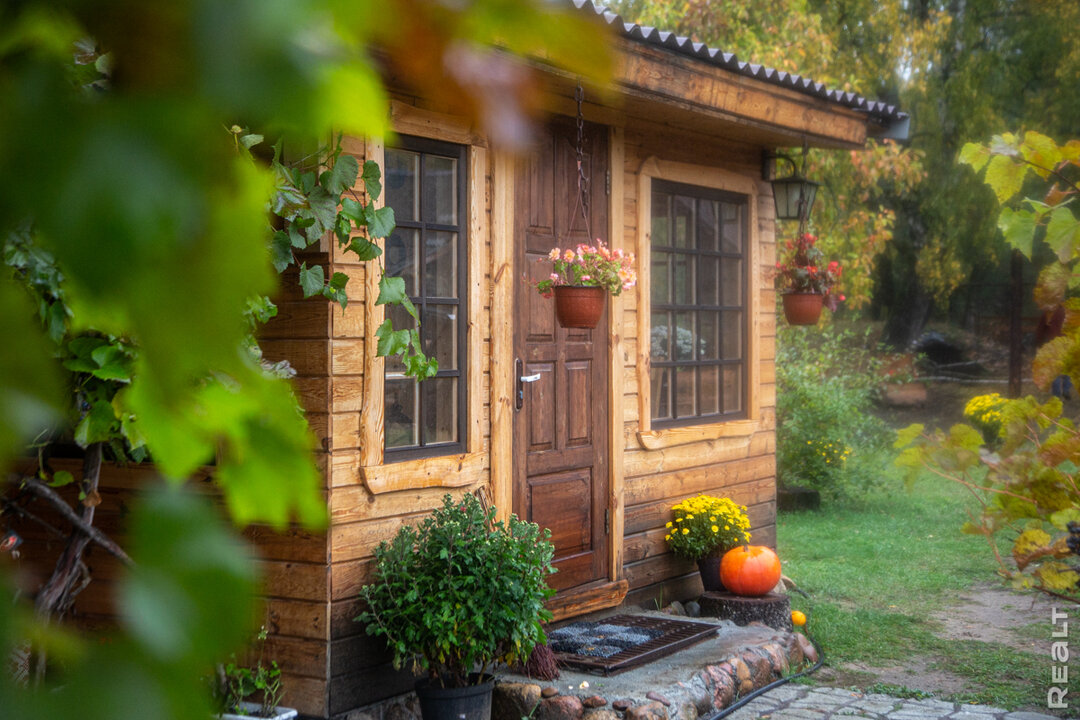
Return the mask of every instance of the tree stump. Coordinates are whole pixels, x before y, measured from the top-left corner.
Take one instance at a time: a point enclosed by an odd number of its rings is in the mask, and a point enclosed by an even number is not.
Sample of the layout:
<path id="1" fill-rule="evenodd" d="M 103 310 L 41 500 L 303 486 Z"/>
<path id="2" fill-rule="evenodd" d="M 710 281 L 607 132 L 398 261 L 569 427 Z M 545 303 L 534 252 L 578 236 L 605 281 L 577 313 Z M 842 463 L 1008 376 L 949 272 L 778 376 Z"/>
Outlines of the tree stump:
<path id="1" fill-rule="evenodd" d="M 745 597 L 726 592 L 707 592 L 702 595 L 699 601 L 702 616 L 716 617 L 733 621 L 736 625 L 743 626 L 755 621 L 760 622 L 774 629 L 789 632 L 793 630 L 789 598 L 786 594 L 770 593 L 760 597 Z"/>

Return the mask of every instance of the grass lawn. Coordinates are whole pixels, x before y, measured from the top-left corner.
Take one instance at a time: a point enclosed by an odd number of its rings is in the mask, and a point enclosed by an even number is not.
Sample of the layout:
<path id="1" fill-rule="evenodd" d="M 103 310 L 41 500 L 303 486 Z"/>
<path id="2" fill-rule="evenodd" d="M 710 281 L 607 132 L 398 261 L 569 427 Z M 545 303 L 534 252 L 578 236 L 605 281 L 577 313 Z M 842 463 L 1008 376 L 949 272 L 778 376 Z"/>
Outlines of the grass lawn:
<path id="1" fill-rule="evenodd" d="M 942 698 L 1014 708 L 1044 709 L 1051 668 L 1049 610 L 1033 615 L 1046 621 L 1024 623 L 1016 632 L 1016 643 L 988 642 L 949 634 L 935 615 L 965 604 L 959 595 L 1000 584 L 993 558 L 982 536 L 963 535 L 958 530 L 973 502 L 962 487 L 942 480 L 923 479 L 909 493 L 898 479 L 892 489 L 846 505 L 824 502 L 821 512 L 782 513 L 778 520 L 778 543 L 785 573 L 812 597 L 792 596 L 792 607 L 808 613 L 807 631 L 823 646 L 829 667 L 865 668 L 863 688 L 919 694 L 929 689 L 916 672 L 908 682 L 883 687 L 873 682 L 873 666 L 921 667 L 922 679 L 929 681 L 935 673 L 949 675 L 963 687 L 935 694 Z M 1066 604 L 1070 617 L 1071 645 L 1074 657 L 1080 650 L 1080 608 Z M 1032 604 L 1028 596 L 1017 595 L 1015 605 L 1005 605 L 1004 614 Z M 838 674 L 858 685 L 859 672 Z M 1026 644 L 1038 653 L 1015 649 Z"/>

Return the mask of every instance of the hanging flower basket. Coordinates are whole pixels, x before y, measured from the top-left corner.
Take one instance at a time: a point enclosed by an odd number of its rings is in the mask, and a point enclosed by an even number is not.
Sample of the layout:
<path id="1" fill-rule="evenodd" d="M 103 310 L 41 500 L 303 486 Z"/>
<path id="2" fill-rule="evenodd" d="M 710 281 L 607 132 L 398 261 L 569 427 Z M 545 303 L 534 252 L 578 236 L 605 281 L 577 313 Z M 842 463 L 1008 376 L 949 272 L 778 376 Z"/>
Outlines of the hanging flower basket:
<path id="1" fill-rule="evenodd" d="M 824 304 L 824 295 L 818 293 L 790 292 L 782 295 L 783 308 L 787 322 L 791 325 L 816 325 L 820 317 Z"/>
<path id="2" fill-rule="evenodd" d="M 612 250 L 597 238 L 596 245 L 590 246 L 579 244 L 576 249 L 553 248 L 547 257 L 538 261 L 552 263 L 552 270 L 547 278 L 536 283 L 535 288 L 545 299 L 555 295 L 557 317 L 562 327 L 594 329 L 603 313 L 606 294 L 617 296 L 624 290 L 628 290 L 636 284 L 635 259 L 633 253 L 625 253 L 620 249 Z"/>
<path id="3" fill-rule="evenodd" d="M 576 286 L 564 285 L 554 287 L 556 311 L 556 316 L 560 324 L 565 328 L 571 328 L 592 329 L 596 327 L 603 313 L 607 291 L 603 287 L 595 286 Z"/>

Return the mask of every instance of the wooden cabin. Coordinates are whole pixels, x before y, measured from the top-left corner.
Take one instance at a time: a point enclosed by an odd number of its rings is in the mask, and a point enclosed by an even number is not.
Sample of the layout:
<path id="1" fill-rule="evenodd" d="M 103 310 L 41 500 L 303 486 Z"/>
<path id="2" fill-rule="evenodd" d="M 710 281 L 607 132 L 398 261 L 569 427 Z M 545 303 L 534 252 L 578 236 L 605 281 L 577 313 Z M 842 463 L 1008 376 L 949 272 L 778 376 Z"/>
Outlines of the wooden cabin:
<path id="1" fill-rule="evenodd" d="M 318 438 L 332 523 L 327 533 L 248 531 L 262 554 L 271 638 L 265 652 L 286 671 L 286 703 L 315 718 L 335 718 L 412 688 L 410 675 L 391 671 L 384 648 L 353 621 L 377 544 L 437 506 L 445 493 L 483 492 L 503 517 L 512 512 L 550 528 L 556 549 L 553 613 L 563 619 L 617 605 L 694 596 L 702 588 L 694 566 L 667 553 L 664 527 L 673 504 L 700 492 L 729 497 L 748 507 L 755 543 L 775 544 L 775 294 L 770 274 L 776 257 L 772 190 L 762 170 L 768 155 L 780 147 L 862 148 L 868 137 L 903 135 L 907 117 L 892 106 L 840 92 L 605 13 L 601 17 L 612 26 L 618 57 L 615 82 L 606 94 L 586 92 L 583 151 L 589 184 L 590 232 L 573 216 L 577 185 L 574 83 L 553 71 L 549 120 L 528 157 L 501 152 L 465 120 L 433 111 L 422 98 L 396 92 L 392 105 L 392 142 L 346 138 L 345 151 L 384 167 L 385 201 L 395 208 L 398 229 L 384 242 L 387 271 L 404 278 L 422 317 L 423 346 L 439 359 L 439 375 L 419 386 L 375 353 L 374 331 L 385 317 L 374 302 L 379 270 L 328 246 L 320 262 L 348 275 L 351 301 L 346 311 L 325 299 L 303 299 L 288 281 L 262 344 L 270 360 L 288 359 L 298 372 L 295 384 Z M 554 320 L 553 305 L 528 284 L 550 272 L 538 257 L 595 238 L 638 255 L 639 284 L 608 303 L 597 330 L 565 330 Z M 81 595 L 75 611 L 91 617 L 107 612 L 109 570 L 103 569 L 104 589 Z M 137 469 L 114 473 L 114 489 L 138 484 Z M 574 0 L 584 13 L 595 11 L 587 0 Z M 113 501 L 104 489 L 103 518 Z"/>

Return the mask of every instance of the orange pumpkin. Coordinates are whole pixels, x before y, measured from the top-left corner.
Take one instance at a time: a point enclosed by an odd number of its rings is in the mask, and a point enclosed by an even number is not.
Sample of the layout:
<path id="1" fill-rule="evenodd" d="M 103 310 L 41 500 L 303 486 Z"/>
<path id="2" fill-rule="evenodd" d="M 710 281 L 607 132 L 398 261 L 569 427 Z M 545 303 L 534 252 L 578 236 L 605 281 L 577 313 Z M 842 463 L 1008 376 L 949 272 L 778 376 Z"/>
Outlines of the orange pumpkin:
<path id="1" fill-rule="evenodd" d="M 728 552 L 722 557 L 720 572 L 722 582 L 726 589 L 735 594 L 745 596 L 761 596 L 766 594 L 776 586 L 781 576 L 781 563 L 775 552 L 767 546 L 738 546 Z"/>

